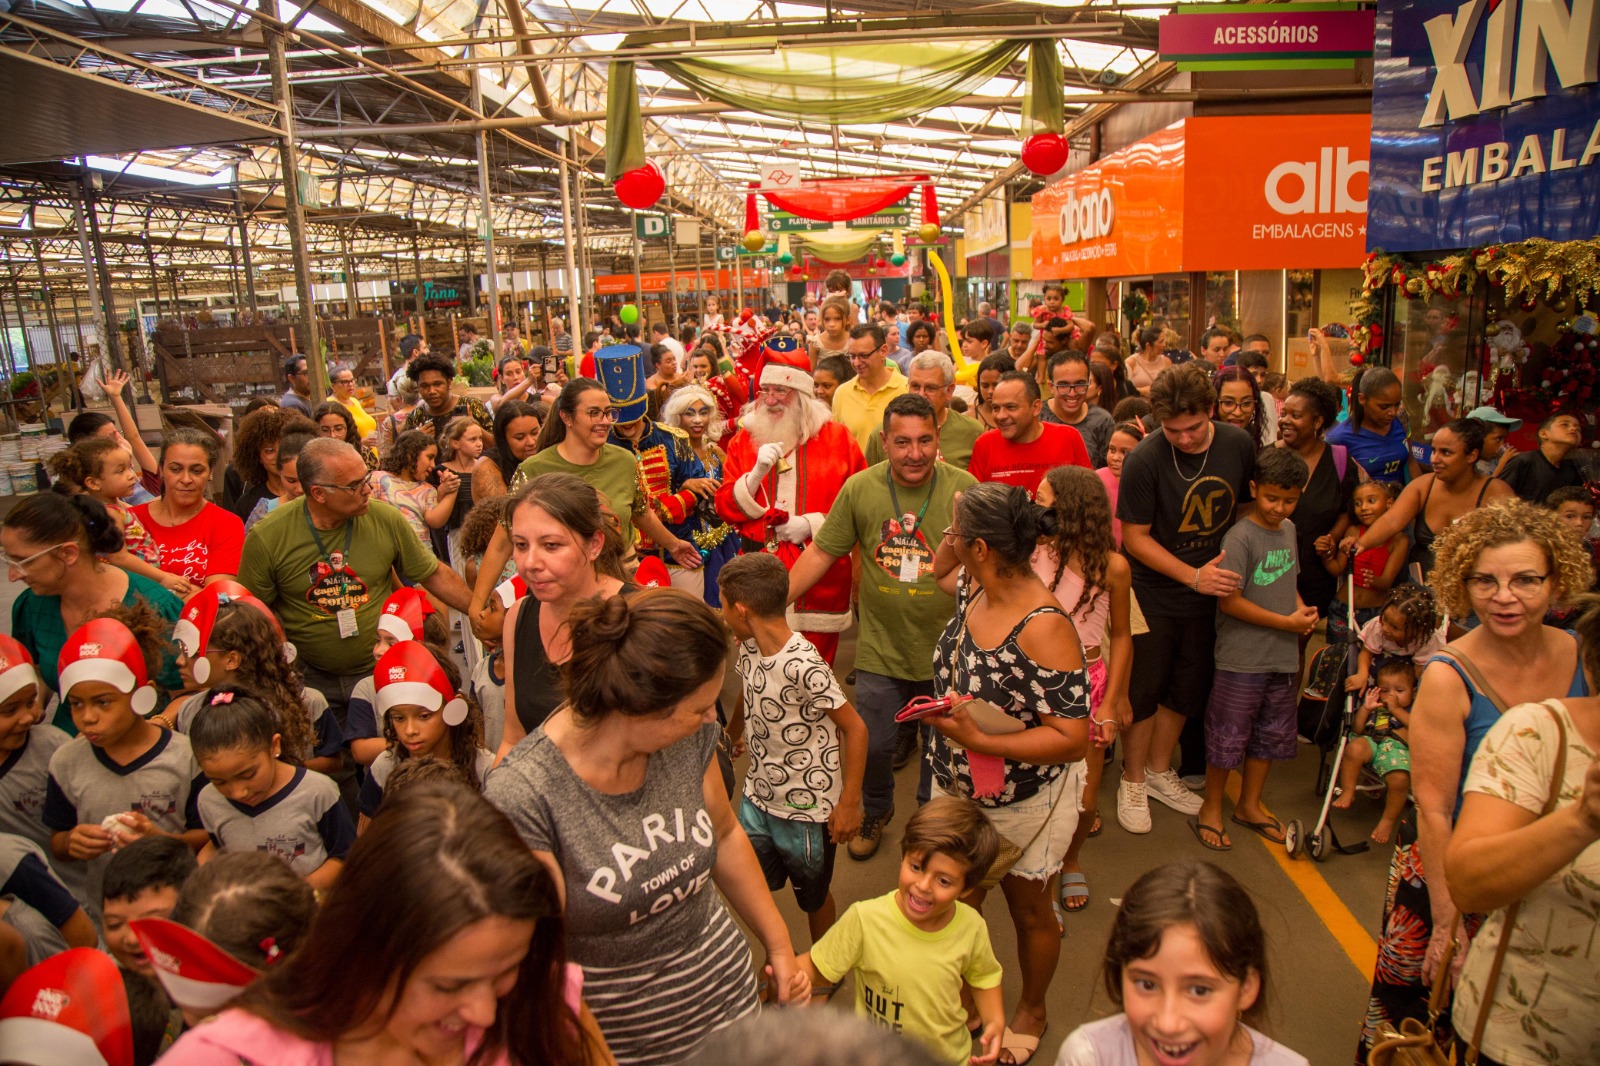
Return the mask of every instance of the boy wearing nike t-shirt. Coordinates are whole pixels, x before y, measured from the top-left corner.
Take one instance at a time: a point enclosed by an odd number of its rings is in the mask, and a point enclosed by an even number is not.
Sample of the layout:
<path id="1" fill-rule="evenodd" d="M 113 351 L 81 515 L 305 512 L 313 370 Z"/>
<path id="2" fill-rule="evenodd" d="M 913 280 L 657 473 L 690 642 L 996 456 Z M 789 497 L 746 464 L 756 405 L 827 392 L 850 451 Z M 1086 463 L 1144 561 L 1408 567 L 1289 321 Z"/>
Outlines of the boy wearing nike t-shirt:
<path id="1" fill-rule="evenodd" d="M 1205 716 L 1207 769 L 1204 801 L 1192 829 L 1203 847 L 1227 851 L 1232 843 L 1222 823 L 1223 798 L 1230 772 L 1242 770 L 1242 786 L 1231 820 L 1277 844 L 1284 840 L 1282 824 L 1261 805 L 1262 790 L 1271 762 L 1296 757 L 1299 642 L 1318 622 L 1317 610 L 1302 603 L 1297 591 L 1298 566 L 1295 529 L 1290 519 L 1309 475 L 1302 457 L 1288 448 L 1267 447 L 1257 457 L 1251 488 L 1254 506 L 1223 538 L 1220 567 L 1240 575 L 1241 589 L 1219 601 L 1216 627 L 1215 676 Z"/>

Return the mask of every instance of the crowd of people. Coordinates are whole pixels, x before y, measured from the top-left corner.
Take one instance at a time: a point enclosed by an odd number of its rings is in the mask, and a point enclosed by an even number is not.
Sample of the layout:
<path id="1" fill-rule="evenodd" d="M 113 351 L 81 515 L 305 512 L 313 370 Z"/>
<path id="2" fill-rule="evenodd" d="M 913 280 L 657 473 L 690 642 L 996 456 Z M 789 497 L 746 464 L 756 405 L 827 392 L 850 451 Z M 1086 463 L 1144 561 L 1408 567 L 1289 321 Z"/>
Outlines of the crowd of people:
<path id="1" fill-rule="evenodd" d="M 1264 339 L 1208 329 L 1192 356 L 1157 326 L 1126 340 L 1067 309 L 1053 284 L 1034 315 L 1007 328 L 982 313 L 943 335 L 917 306 L 858 305 L 843 287 L 786 314 L 725 316 L 710 300 L 698 325 L 528 345 L 509 333 L 489 399 L 455 386 L 457 359 L 408 335 L 387 410 L 365 410 L 348 367 L 330 367 L 333 398 L 313 408 L 303 356 L 286 362 L 284 397 L 246 412 L 227 443 L 198 428 L 171 428 L 152 453 L 111 380 L 112 410 L 77 415 L 51 491 L 21 499 L 0 526 L 16 606 L 0 656 L 0 860 L 9 908 L 0 918 L 0 1061 L 133 1063 L 430 1062 L 660 1064 L 752 1060 L 745 1048 L 808 1024 L 760 1007 L 819 1003 L 850 981 L 855 1013 L 909 1038 L 893 1062 L 1026 1063 L 1038 1054 L 1068 916 L 1088 904 L 1096 835 L 1152 831 L 1152 800 L 1186 819 L 1196 855 L 1152 867 L 1125 891 L 1103 962 L 1108 1017 L 1070 1019 L 1057 1064 L 1304 1064 L 1260 1028 L 1269 985 L 1264 935 L 1249 895 L 1221 865 L 1241 830 L 1284 848 L 1286 825 L 1264 802 L 1268 774 L 1301 751 L 1298 705 L 1315 642 L 1348 647 L 1354 716 L 1335 805 L 1352 808 L 1364 775 L 1385 795 L 1372 840 L 1395 846 L 1379 964 L 1356 1058 L 1408 1028 L 1490 1063 L 1595 1061 L 1593 915 L 1600 902 L 1599 611 L 1591 607 L 1594 505 L 1573 460 L 1583 423 L 1557 411 L 1527 454 L 1502 455 L 1513 420 L 1482 407 L 1410 442 L 1394 374 L 1376 366 L 1341 381 L 1319 330 L 1323 373 L 1273 381 Z M 898 872 L 873 899 L 838 898 L 835 858 L 871 861 L 900 824 Z M 1017 973 L 996 961 L 984 903 L 997 888 L 1016 933 Z M 814 1045 L 878 1039 L 816 1013 Z M 1452 952 L 1464 956 L 1452 1011 L 1429 1012 L 1430 991 L 1447 992 Z M 786 886 L 808 922 L 800 944 L 774 902 Z M 916 810 L 895 810 L 900 772 L 916 776 Z M 1099 809 L 1106 768 L 1115 767 L 1115 808 Z"/>

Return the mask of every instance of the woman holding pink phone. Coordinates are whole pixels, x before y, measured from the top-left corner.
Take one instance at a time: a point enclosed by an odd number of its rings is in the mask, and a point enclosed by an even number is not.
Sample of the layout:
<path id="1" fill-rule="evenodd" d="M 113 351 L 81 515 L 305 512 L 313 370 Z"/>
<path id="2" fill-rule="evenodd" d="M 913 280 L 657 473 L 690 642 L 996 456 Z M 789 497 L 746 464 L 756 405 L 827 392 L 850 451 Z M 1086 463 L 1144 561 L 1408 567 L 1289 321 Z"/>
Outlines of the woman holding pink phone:
<path id="1" fill-rule="evenodd" d="M 985 881 L 963 899 L 980 909 L 988 888 L 999 883 L 1016 929 L 1022 981 L 1021 998 L 1002 1039 L 1002 1062 L 1026 1063 L 1037 1049 L 1047 1023 L 1045 997 L 1060 954 L 1059 929 L 1053 911 L 1054 883 L 1076 829 L 1090 732 L 1090 684 L 1078 632 L 1057 599 L 1033 569 L 1032 558 L 1039 540 L 1057 532 L 1056 514 L 1036 504 L 1022 488 L 986 482 L 956 495 L 954 525 L 944 533 L 934 564 L 940 586 L 958 598 L 957 612 L 938 643 L 935 671 L 939 689 L 953 699 L 949 714 L 925 719 L 936 731 L 932 754 L 933 794 L 966 796 L 983 807 L 1002 839 L 1001 853 Z"/>

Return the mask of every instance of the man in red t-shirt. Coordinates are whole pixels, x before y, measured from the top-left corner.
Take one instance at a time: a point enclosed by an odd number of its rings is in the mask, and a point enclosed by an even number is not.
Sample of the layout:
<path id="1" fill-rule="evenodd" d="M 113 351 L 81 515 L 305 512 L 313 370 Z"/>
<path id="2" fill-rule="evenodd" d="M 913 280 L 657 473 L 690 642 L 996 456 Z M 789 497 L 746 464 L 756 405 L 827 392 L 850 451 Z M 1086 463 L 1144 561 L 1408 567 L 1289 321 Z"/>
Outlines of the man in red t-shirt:
<path id="1" fill-rule="evenodd" d="M 1046 472 L 1059 465 L 1075 465 L 1092 468 L 1088 452 L 1079 433 L 1070 426 L 1045 423 L 1040 420 L 1042 397 L 1038 383 L 1031 374 L 1018 371 L 1003 374 L 992 395 L 991 409 L 997 428 L 982 433 L 975 442 L 968 471 L 981 482 L 992 481 L 1021 486 L 1033 494 Z"/>

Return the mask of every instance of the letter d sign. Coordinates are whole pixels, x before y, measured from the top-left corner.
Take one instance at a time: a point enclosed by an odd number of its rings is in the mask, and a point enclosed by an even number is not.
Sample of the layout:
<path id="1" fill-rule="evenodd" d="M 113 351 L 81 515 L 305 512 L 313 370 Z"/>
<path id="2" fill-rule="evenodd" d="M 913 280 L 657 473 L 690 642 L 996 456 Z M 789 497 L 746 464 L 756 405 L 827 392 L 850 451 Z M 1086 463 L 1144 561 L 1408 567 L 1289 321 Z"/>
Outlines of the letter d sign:
<path id="1" fill-rule="evenodd" d="M 635 216 L 637 236 L 641 239 L 662 238 L 668 235 L 669 229 L 669 220 L 666 216 L 643 214 Z"/>

